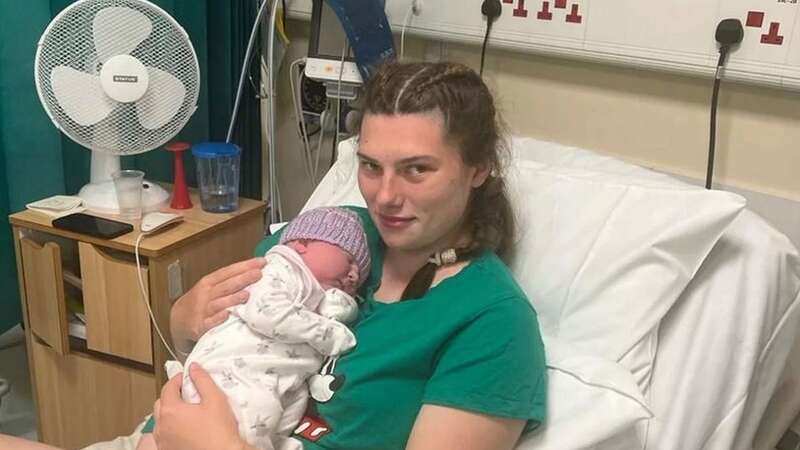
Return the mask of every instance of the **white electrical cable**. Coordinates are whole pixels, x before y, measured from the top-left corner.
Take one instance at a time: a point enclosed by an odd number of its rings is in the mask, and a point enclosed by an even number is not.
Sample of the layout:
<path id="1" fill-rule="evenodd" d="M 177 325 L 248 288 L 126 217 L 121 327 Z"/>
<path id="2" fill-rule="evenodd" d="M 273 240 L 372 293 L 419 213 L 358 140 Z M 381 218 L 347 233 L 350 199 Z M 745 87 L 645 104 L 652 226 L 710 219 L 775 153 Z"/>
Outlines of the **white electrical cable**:
<path id="1" fill-rule="evenodd" d="M 145 233 L 140 233 L 135 244 L 135 255 L 139 285 L 142 300 L 147 308 L 151 321 L 155 329 L 163 344 L 174 360 L 180 360 L 167 342 L 158 325 L 155 318 L 149 302 L 141 272 L 142 271 L 139 252 L 140 244 L 142 240 L 146 235 Z"/>
<path id="2" fill-rule="evenodd" d="M 414 8 L 414 1 L 412 1 L 408 8 L 403 24 L 401 33 L 400 48 L 400 59 L 399 57 L 400 62 L 403 62 L 404 52 L 404 48 L 405 36 L 406 30 L 410 24 L 411 20 L 413 16 Z"/>
<path id="3" fill-rule="evenodd" d="M 322 113 L 320 117 L 320 136 L 318 142 L 317 148 L 317 152 L 313 169 L 314 179 L 316 183 L 318 175 L 318 171 L 320 156 L 322 152 L 323 146 L 322 148 L 324 138 L 326 123 L 329 117 L 325 114 L 328 112 L 326 108 Z"/>
<path id="4" fill-rule="evenodd" d="M 235 125 L 245 80 L 247 76 L 252 50 L 254 44 L 257 31 L 268 2 L 268 0 L 264 0 L 257 13 L 256 19 L 251 32 L 242 66 L 236 95 L 233 109 L 226 138 L 226 143 L 230 143 Z"/>
<path id="5" fill-rule="evenodd" d="M 300 63 L 305 61 L 305 58 L 299 58 L 291 63 L 289 73 L 290 88 L 292 96 L 292 102 L 296 117 L 300 122 L 300 131 L 303 148 L 304 163 L 309 182 L 312 188 L 316 185 L 311 172 L 311 152 L 307 129 L 305 121 L 305 113 L 302 109 L 302 103 L 299 97 L 301 88 L 296 91 L 295 84 L 295 68 Z M 298 85 L 300 84 L 301 76 L 302 75 L 298 74 Z"/>
<path id="6" fill-rule="evenodd" d="M 274 72 L 273 68 L 274 56 L 275 27 L 277 16 L 277 6 L 278 0 L 273 0 L 272 4 L 269 30 L 268 47 L 269 70 L 267 71 L 268 79 L 268 92 L 270 113 L 268 118 L 269 150 L 268 154 L 270 187 L 269 192 L 271 206 L 270 211 L 270 217 L 271 223 L 278 223 L 282 214 L 282 210 L 279 191 L 277 185 L 275 162 L 275 95 Z M 244 85 L 258 28 L 262 20 L 268 1 L 263 0 L 257 14 L 250 36 L 242 67 L 236 96 L 227 135 L 226 142 L 230 143 L 235 125 Z"/>
<path id="7" fill-rule="evenodd" d="M 337 107 L 336 112 L 335 129 L 333 147 L 335 149 L 331 157 L 331 166 L 338 152 L 338 141 L 340 125 L 341 107 L 341 98 L 337 98 L 336 101 Z M 340 68 L 338 76 L 338 85 L 337 89 L 340 96 L 341 96 L 341 90 L 343 73 L 345 56 L 349 51 L 349 43 L 346 42 L 342 52 L 342 55 L 340 63 Z"/>
<path id="8" fill-rule="evenodd" d="M 270 209 L 270 219 L 271 223 L 279 223 L 283 215 L 279 189 L 278 189 L 276 161 L 276 143 L 275 124 L 276 120 L 275 83 L 274 56 L 275 28 L 277 17 L 277 6 L 278 0 L 273 0 L 268 37 L 268 51 L 269 67 L 268 76 L 269 84 L 268 88 L 269 96 L 269 108 L 270 112 L 268 124 L 270 140 L 269 145 L 269 159 L 270 199 L 272 206 Z"/>
<path id="9" fill-rule="evenodd" d="M 283 215 L 280 191 L 279 186 L 276 178 L 274 185 L 274 189 L 276 194 L 277 202 L 276 201 L 278 211 L 278 215 L 282 217 Z M 268 70 L 262 58 L 262 63 L 265 73 L 268 73 L 269 68 Z M 272 188 L 273 184 L 271 182 L 270 187 L 270 193 Z M 272 150 L 272 146 L 269 147 L 270 153 Z M 291 73 L 290 75 L 290 81 L 291 79 Z M 273 130 L 274 132 L 274 125 Z M 272 139 L 269 140 L 272 141 Z"/>
<path id="10" fill-rule="evenodd" d="M 301 128 L 305 136 L 304 135 L 306 146 L 309 176 L 309 180 L 313 188 L 317 186 L 317 181 L 312 172 L 313 152 L 306 123 L 303 119 L 301 123 Z M 303 111 L 300 105 L 301 112 L 303 116 L 308 115 L 316 116 L 319 121 L 321 118 L 321 113 L 309 112 Z M 300 85 L 300 81 L 302 81 L 302 70 L 298 72 L 298 85 Z M 298 103 L 302 106 L 302 102 L 300 98 L 300 89 L 298 89 Z M 322 126 L 320 121 L 320 130 L 322 130 Z"/>
<path id="11" fill-rule="evenodd" d="M 301 143 L 303 146 L 303 153 L 304 163 L 307 163 L 308 149 L 306 143 L 306 138 L 303 127 L 304 121 L 304 116 L 302 116 L 302 107 L 297 104 L 301 102 L 298 98 L 298 93 L 295 87 L 295 67 L 305 58 L 299 58 L 290 63 L 289 73 L 290 91 L 292 99 L 292 106 L 297 122 L 298 131 L 301 138 Z M 308 170 L 306 170 L 308 175 L 309 175 Z"/>

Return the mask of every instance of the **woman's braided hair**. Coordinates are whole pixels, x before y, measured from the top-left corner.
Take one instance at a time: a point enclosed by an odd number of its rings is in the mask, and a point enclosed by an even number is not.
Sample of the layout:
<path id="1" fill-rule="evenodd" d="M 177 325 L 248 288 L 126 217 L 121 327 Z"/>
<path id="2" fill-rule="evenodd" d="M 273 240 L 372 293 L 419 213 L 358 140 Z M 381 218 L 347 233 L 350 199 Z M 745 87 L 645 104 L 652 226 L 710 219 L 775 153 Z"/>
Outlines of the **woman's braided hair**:
<path id="1" fill-rule="evenodd" d="M 501 134 L 502 125 L 497 113 L 492 95 L 478 74 L 468 67 L 457 63 L 414 63 L 406 64 L 390 63 L 381 67 L 368 82 L 364 98 L 364 114 L 393 115 L 438 112 L 443 116 L 445 141 L 459 149 L 464 163 L 470 166 L 485 164 L 492 168 L 491 174 L 481 186 L 474 189 L 468 205 L 465 220 L 471 234 L 471 243 L 466 249 L 459 249 L 459 259 L 466 259 L 486 250 L 494 251 L 503 259 L 507 259 L 514 236 L 514 223 L 513 214 L 502 175 L 503 164 L 508 153 L 506 143 Z M 431 285 L 429 281 L 422 293 Z"/>

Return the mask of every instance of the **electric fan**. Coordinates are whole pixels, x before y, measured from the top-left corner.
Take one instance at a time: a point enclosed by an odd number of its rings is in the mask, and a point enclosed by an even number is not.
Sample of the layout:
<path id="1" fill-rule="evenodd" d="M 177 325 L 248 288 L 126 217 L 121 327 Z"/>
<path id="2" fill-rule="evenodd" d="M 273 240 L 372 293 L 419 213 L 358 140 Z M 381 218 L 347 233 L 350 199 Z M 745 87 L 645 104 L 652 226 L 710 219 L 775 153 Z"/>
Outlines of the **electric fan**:
<path id="1" fill-rule="evenodd" d="M 66 8 L 52 20 L 38 43 L 34 66 L 37 91 L 44 108 L 56 127 L 77 143 L 92 150 L 90 183 L 84 186 L 79 194 L 88 209 L 116 214 L 118 207 L 111 174 L 120 168 L 120 155 L 135 155 L 159 147 L 178 133 L 196 110 L 200 84 L 197 58 L 187 34 L 177 22 L 160 8 L 145 0 L 80 0 Z M 142 206 L 145 211 L 153 210 L 166 203 L 170 194 L 156 184 L 145 181 L 142 197 Z"/>

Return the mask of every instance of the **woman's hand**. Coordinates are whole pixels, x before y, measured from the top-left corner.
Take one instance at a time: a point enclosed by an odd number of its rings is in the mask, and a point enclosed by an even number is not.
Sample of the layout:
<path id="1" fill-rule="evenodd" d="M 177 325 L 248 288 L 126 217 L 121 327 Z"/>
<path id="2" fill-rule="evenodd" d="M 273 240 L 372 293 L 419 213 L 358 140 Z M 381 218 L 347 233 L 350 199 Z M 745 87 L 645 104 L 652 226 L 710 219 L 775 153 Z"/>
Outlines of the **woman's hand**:
<path id="1" fill-rule="evenodd" d="M 201 399 L 199 404 L 184 403 L 180 393 L 183 378 L 182 374 L 175 375 L 163 387 L 160 398 L 154 405 L 155 428 L 153 434 L 159 450 L 241 450 L 249 448 L 239 436 L 237 421 L 229 405 L 226 395 L 217 386 L 209 374 L 198 365 L 193 363 L 189 368 L 189 374 Z"/>
<path id="2" fill-rule="evenodd" d="M 249 293 L 243 289 L 261 278 L 261 270 L 265 264 L 265 259 L 259 257 L 233 264 L 219 269 L 204 277 L 174 303 L 171 310 L 170 325 L 173 342 L 181 351 L 187 351 L 187 342 L 197 340 L 209 329 L 224 322 L 228 316 L 227 308 L 247 301 Z"/>

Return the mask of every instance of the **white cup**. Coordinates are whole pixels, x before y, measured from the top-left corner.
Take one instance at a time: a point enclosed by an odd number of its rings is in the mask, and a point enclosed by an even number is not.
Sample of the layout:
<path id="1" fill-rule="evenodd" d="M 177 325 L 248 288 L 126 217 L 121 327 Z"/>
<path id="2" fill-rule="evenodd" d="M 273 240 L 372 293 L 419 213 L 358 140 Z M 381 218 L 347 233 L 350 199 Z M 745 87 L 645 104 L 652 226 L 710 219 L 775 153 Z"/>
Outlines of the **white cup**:
<path id="1" fill-rule="evenodd" d="M 122 170 L 113 173 L 112 175 L 119 207 L 119 217 L 125 220 L 137 220 L 141 218 L 142 212 L 142 188 L 144 172 L 137 170 Z"/>

